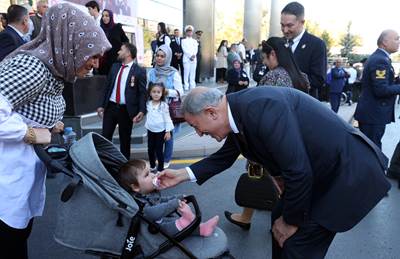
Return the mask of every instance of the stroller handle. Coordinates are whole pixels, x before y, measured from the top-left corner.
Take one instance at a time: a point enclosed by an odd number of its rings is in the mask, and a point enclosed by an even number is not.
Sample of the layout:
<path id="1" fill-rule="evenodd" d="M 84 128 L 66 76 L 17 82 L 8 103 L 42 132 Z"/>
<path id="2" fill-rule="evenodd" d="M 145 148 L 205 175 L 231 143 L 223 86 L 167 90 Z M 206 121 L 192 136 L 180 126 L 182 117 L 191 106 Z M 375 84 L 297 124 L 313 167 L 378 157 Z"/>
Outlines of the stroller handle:
<path id="1" fill-rule="evenodd" d="M 53 160 L 50 156 L 45 150 L 44 146 L 40 144 L 34 144 L 33 147 L 35 152 L 39 158 L 46 166 L 56 170 L 59 171 L 60 171 L 67 175 L 71 177 L 75 176 L 74 175 L 71 171 L 64 167 L 59 161 L 55 160 Z"/>

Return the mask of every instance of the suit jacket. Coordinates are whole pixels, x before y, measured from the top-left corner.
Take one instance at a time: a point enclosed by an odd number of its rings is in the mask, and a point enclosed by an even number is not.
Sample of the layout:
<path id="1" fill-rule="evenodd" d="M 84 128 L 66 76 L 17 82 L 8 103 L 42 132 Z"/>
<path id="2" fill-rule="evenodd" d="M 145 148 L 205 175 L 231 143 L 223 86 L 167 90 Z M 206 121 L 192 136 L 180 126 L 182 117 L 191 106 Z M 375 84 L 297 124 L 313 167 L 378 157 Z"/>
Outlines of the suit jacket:
<path id="1" fill-rule="evenodd" d="M 132 119 L 140 112 L 146 113 L 146 86 L 147 82 L 146 77 L 146 70 L 135 63 L 134 62 L 130 69 L 126 83 L 125 94 L 126 104 L 128 112 L 130 119 Z M 111 69 L 107 79 L 107 85 L 105 90 L 105 94 L 102 107 L 106 109 L 114 87 L 115 81 L 117 80 L 117 76 L 121 66 L 121 63 L 114 63 Z M 134 82 L 133 87 L 131 84 L 131 80 L 135 81 Z"/>
<path id="2" fill-rule="evenodd" d="M 310 217 L 320 225 L 334 232 L 347 231 L 359 222 L 385 195 L 390 188 L 390 184 L 386 179 L 384 174 L 388 161 L 381 151 L 367 137 L 344 121 L 323 104 L 300 91 L 285 87 L 265 87 L 261 88 L 252 88 L 227 95 L 227 99 L 235 122 L 239 130 L 239 134 L 230 133 L 220 150 L 208 157 L 190 166 L 200 185 L 209 178 L 229 168 L 241 153 L 250 160 L 260 163 L 274 176 L 283 176 L 285 189 L 282 199 L 284 220 L 290 224 L 300 226 Z"/>
<path id="3" fill-rule="evenodd" d="M 362 90 L 358 102 L 355 114 L 355 119 L 366 124 L 387 124 L 395 121 L 394 107 L 395 103 L 396 95 L 400 93 L 400 85 L 394 85 L 394 71 L 390 59 L 381 49 L 377 49 L 368 59 L 365 65 L 362 77 Z"/>
<path id="4" fill-rule="evenodd" d="M 177 41 L 176 42 L 176 37 L 172 37 L 171 40 L 170 47 L 172 51 L 172 59 L 171 64 L 183 63 L 182 62 L 183 55 L 179 60 L 178 60 L 176 56 L 175 57 L 175 53 L 179 53 L 183 54 L 183 51 L 181 45 L 182 39 L 180 36 L 179 41 L 179 45 Z"/>
<path id="5" fill-rule="evenodd" d="M 294 54 L 295 60 L 301 71 L 307 74 L 310 84 L 311 88 L 315 88 L 320 89 L 324 84 L 326 78 L 327 60 L 327 52 L 325 43 L 319 38 L 305 31 L 300 41 L 295 50 Z"/>
<path id="6" fill-rule="evenodd" d="M 1 61 L 9 54 L 20 46 L 24 44 L 25 43 L 24 41 L 14 29 L 9 26 L 8 26 L 1 32 L 0 33 L 0 61 Z"/>
<path id="7" fill-rule="evenodd" d="M 347 76 L 346 72 L 343 67 L 337 68 L 338 67 L 333 67 L 331 70 L 331 75 L 332 79 L 330 83 L 330 92 L 333 93 L 342 93 L 344 87 L 346 82 L 346 76 Z"/>
<path id="8" fill-rule="evenodd" d="M 34 26 L 34 29 L 32 33 L 31 38 L 32 40 L 38 36 L 41 30 L 41 27 L 42 17 L 41 17 L 36 13 L 35 15 L 30 17 Z"/>

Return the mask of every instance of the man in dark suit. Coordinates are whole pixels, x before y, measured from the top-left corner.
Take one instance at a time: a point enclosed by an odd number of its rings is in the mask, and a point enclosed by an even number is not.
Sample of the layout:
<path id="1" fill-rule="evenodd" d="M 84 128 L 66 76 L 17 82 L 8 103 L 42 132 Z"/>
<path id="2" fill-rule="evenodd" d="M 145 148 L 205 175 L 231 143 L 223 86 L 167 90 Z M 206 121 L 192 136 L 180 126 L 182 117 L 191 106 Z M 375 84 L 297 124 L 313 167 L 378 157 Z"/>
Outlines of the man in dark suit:
<path id="1" fill-rule="evenodd" d="M 362 80 L 362 89 L 355 113 L 355 119 L 358 120 L 360 130 L 374 142 L 381 149 L 381 140 L 384 134 L 386 125 L 395 121 L 394 107 L 395 103 L 396 95 L 400 94 L 400 85 L 394 85 L 394 72 L 389 55 L 398 51 L 400 42 L 398 33 L 392 30 L 384 30 L 377 40 L 378 48 L 367 60 L 363 71 Z"/>
<path id="2" fill-rule="evenodd" d="M 171 38 L 170 48 L 171 48 L 173 54 L 172 58 L 171 65 L 179 71 L 180 69 L 182 81 L 183 84 L 183 64 L 182 59 L 183 51 L 181 46 L 181 42 L 182 38 L 180 37 L 180 33 L 179 29 L 175 29 L 174 32 L 174 37 Z"/>
<path id="3" fill-rule="evenodd" d="M 0 32 L 0 62 L 9 54 L 20 46 L 24 44 L 23 36 L 29 31 L 29 19 L 28 10 L 22 6 L 16 5 L 12 5 L 7 9 L 7 14 L 8 24 L 4 31 Z"/>
<path id="4" fill-rule="evenodd" d="M 325 105 L 296 89 L 275 87 L 251 88 L 224 96 L 216 89 L 200 87 L 193 90 L 186 96 L 183 106 L 186 121 L 193 127 L 200 136 L 209 135 L 219 141 L 226 139 L 222 148 L 210 156 L 184 169 L 163 171 L 159 176 L 161 188 L 167 188 L 189 179 L 201 184 L 213 176 L 229 168 L 240 154 L 252 161 L 262 164 L 274 177 L 279 176 L 283 179 L 283 193 L 279 202 L 272 212 L 273 250 L 273 258 L 309 258 L 316 259 L 324 257 L 336 233 L 347 231 L 353 227 L 383 198 L 391 187 L 384 175 L 388 160 L 378 148 L 364 135 L 341 119 Z"/>
<path id="5" fill-rule="evenodd" d="M 346 79 L 348 78 L 348 74 L 347 73 L 344 69 L 342 65 L 342 61 L 341 59 L 337 59 L 334 66 L 331 70 L 331 78 L 330 87 L 329 92 L 330 90 L 329 100 L 331 105 L 331 109 L 337 114 L 339 109 L 341 96 L 343 90 L 346 83 Z"/>
<path id="6" fill-rule="evenodd" d="M 41 30 L 41 24 L 43 15 L 44 16 L 48 9 L 48 1 L 46 0 L 40 0 L 36 2 L 37 6 L 37 10 L 34 16 L 30 17 L 32 21 L 34 28 L 31 38 L 32 40 L 38 36 Z"/>
<path id="7" fill-rule="evenodd" d="M 319 92 L 320 93 L 326 79 L 327 59 L 327 52 L 325 43 L 317 37 L 307 32 L 304 27 L 305 20 L 304 19 L 304 8 L 299 2 L 291 2 L 284 7 L 281 12 L 281 29 L 284 36 L 287 41 L 286 45 L 291 48 L 291 49 L 294 54 L 295 60 L 301 71 L 307 74 L 310 84 L 310 95 L 318 99 L 320 98 Z"/>
<path id="8" fill-rule="evenodd" d="M 202 82 L 201 67 L 202 54 L 201 51 L 201 37 L 203 33 L 203 31 L 199 30 L 195 32 L 197 43 L 198 41 L 198 50 L 196 56 L 197 61 L 195 77 L 195 81 L 196 83 L 200 83 Z"/>
<path id="9" fill-rule="evenodd" d="M 146 73 L 144 69 L 137 65 L 134 61 L 136 57 L 137 51 L 136 47 L 129 43 L 124 43 L 118 53 L 118 60 L 123 63 L 114 63 L 108 76 L 108 81 L 102 106 L 97 109 L 98 115 L 103 118 L 103 136 L 111 141 L 113 136 L 114 131 L 117 124 L 119 127 L 120 149 L 122 154 L 128 159 L 130 158 L 131 135 L 133 123 L 137 123 L 141 121 L 146 111 Z"/>

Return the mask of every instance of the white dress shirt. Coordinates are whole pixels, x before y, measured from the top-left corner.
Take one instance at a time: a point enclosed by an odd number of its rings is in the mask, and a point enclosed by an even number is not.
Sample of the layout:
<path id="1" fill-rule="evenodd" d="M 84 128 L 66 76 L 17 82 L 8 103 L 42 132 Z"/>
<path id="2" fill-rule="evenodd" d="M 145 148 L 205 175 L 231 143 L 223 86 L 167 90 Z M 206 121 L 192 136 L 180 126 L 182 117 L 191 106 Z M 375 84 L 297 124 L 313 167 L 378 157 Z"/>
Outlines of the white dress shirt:
<path id="1" fill-rule="evenodd" d="M 354 84 L 355 80 L 356 82 L 357 76 L 357 72 L 355 68 L 351 67 L 347 68 L 345 68 L 346 72 L 349 74 L 348 83 L 350 84 Z"/>
<path id="2" fill-rule="evenodd" d="M 240 62 L 243 63 L 246 57 L 246 51 L 245 47 L 243 43 L 239 43 L 237 46 L 237 53 L 238 53 L 240 58 Z"/>
<path id="3" fill-rule="evenodd" d="M 196 61 L 196 57 L 198 51 L 198 43 L 195 39 L 187 37 L 187 38 L 182 39 L 182 44 L 181 44 L 183 52 L 183 63 L 187 63 L 190 62 L 195 63 Z M 191 55 L 192 56 L 196 56 L 193 60 L 190 60 Z"/>
<path id="4" fill-rule="evenodd" d="M 233 133 L 238 134 L 239 132 L 238 128 L 237 127 L 233 118 L 233 116 L 228 102 L 227 104 L 228 113 L 228 117 L 230 128 L 231 128 Z M 191 167 L 187 167 L 185 168 L 189 176 L 191 182 L 196 182 L 197 180 L 193 172 L 190 168 Z"/>
<path id="5" fill-rule="evenodd" d="M 126 104 L 125 93 L 126 86 L 127 80 L 131 80 L 133 79 L 131 78 L 128 79 L 128 75 L 132 65 L 133 65 L 134 61 L 129 62 L 131 63 L 125 64 L 126 66 L 123 71 L 121 79 L 120 88 L 120 104 Z M 116 103 L 116 94 L 118 79 L 120 73 L 122 68 L 122 65 L 121 68 L 119 70 L 115 80 L 113 90 L 109 100 Z M 128 83 L 131 84 L 131 82 Z"/>
<path id="6" fill-rule="evenodd" d="M 293 53 L 294 53 L 299 43 L 305 32 L 305 29 L 303 29 L 303 30 L 299 35 L 294 38 L 293 39 L 293 45 L 291 46 L 292 52 Z"/>
<path id="7" fill-rule="evenodd" d="M 42 215 L 45 201 L 45 181 L 46 169 L 43 163 L 39 159 L 34 151 L 33 146 L 28 144 L 23 141 L 28 126 L 38 126 L 23 117 L 17 113 L 12 111 L 12 107 L 4 97 L 0 94 L 0 219 L 10 227 L 20 229 L 26 228 L 31 218 Z"/>
<path id="8" fill-rule="evenodd" d="M 21 38 L 24 38 L 25 35 L 21 32 L 15 27 L 10 24 L 7 25 L 14 30 Z"/>
<path id="9" fill-rule="evenodd" d="M 100 26 L 101 26 L 102 15 L 100 13 L 97 18 L 94 18 L 97 25 Z"/>

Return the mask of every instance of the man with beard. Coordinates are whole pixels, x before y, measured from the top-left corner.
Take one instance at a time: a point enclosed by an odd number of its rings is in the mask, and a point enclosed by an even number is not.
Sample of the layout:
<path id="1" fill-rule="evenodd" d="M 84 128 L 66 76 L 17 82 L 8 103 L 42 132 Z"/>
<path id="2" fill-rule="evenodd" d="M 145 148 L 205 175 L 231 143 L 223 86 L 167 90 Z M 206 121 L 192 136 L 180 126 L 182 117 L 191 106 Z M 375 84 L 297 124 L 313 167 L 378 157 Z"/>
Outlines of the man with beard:
<path id="1" fill-rule="evenodd" d="M 124 43 L 118 53 L 118 63 L 114 63 L 108 76 L 108 81 L 102 106 L 97 109 L 98 115 L 103 118 L 102 135 L 111 141 L 115 129 L 118 124 L 121 152 L 129 161 L 130 155 L 131 135 L 133 123 L 137 123 L 142 120 L 146 110 L 146 74 L 145 70 L 134 62 L 136 58 L 137 50 L 135 46 L 129 43 Z"/>

